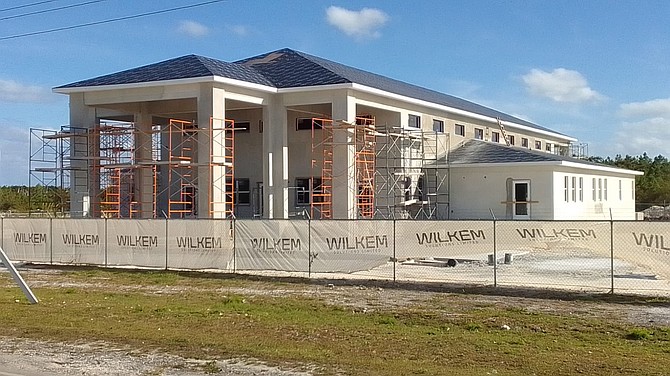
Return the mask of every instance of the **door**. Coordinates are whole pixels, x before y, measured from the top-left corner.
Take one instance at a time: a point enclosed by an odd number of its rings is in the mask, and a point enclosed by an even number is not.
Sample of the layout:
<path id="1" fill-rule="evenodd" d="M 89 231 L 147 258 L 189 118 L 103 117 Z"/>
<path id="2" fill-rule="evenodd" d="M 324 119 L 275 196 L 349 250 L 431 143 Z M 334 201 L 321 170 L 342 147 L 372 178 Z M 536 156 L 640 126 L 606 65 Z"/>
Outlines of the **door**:
<path id="1" fill-rule="evenodd" d="M 513 215 L 513 219 L 530 219 L 530 181 L 526 180 L 522 181 L 513 181 L 513 194 L 514 200 Z"/>

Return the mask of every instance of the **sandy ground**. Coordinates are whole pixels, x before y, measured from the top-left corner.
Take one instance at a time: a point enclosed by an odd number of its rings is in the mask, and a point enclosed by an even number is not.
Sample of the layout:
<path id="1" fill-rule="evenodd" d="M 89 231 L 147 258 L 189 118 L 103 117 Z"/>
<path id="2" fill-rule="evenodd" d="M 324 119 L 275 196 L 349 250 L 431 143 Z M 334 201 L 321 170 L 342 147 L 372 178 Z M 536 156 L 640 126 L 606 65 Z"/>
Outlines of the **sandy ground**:
<path id="1" fill-rule="evenodd" d="M 348 307 L 357 312 L 371 312 L 382 307 L 386 309 L 411 304 L 429 303 L 436 295 L 448 293 L 465 293 L 464 297 L 478 303 L 493 304 L 502 307 L 522 307 L 531 311 L 564 313 L 621 320 L 640 326 L 670 326 L 670 304 L 645 305 L 592 302 L 587 299 L 578 299 L 581 294 L 603 293 L 609 291 L 614 281 L 615 292 L 670 296 L 670 283 L 641 268 L 619 260 L 612 261 L 577 250 L 568 252 L 562 251 L 546 252 L 540 254 L 526 253 L 515 255 L 511 264 L 490 265 L 479 256 L 460 263 L 454 267 L 442 267 L 390 262 L 372 270 L 347 274 L 343 273 L 311 274 L 309 281 L 301 280 L 287 289 L 242 287 L 228 290 L 243 295 L 269 295 L 273 296 L 304 295 L 320 298 L 332 304 Z M 139 375 L 189 376 L 206 374 L 206 362 L 157 353 L 140 353 L 131 349 L 114 348 L 104 343 L 62 344 L 4 337 L 0 337 L 0 376 L 88 375 L 92 376 Z M 219 359 L 215 365 L 221 370 L 217 375 L 233 375 L 302 376 L 308 373 L 265 366 L 253 360 Z M 51 277 L 61 272 L 57 268 L 25 266 L 19 269 L 32 286 L 59 286 Z M 306 273 L 267 272 L 253 273 L 271 281 L 278 277 L 307 277 Z M 143 289 L 150 293 L 178 293 L 184 290 L 177 285 L 151 292 L 148 287 L 124 286 L 129 289 Z M 613 280 L 610 271 L 613 264 L 616 272 Z M 498 287 L 492 287 L 495 278 Z M 90 287 L 103 288 L 92 283 Z"/>
<path id="2" fill-rule="evenodd" d="M 158 353 L 145 354 L 136 352 L 131 349 L 118 349 L 102 343 L 66 344 L 4 337 L 0 337 L 0 376 L 46 376 L 69 375 L 108 376 L 126 376 L 130 375 L 151 376 L 200 376 L 205 374 L 251 376 L 307 376 L 309 373 L 282 370 L 246 360 L 232 359 L 212 361 L 213 363 Z"/>

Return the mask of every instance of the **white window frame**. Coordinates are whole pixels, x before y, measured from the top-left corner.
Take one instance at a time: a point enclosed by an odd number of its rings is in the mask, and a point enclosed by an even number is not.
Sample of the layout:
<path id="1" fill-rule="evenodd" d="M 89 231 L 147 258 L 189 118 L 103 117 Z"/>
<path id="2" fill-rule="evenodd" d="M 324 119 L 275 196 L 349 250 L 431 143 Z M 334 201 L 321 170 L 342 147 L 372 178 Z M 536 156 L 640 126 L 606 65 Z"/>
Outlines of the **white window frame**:
<path id="1" fill-rule="evenodd" d="M 433 119 L 433 131 L 440 133 L 444 133 L 444 121 L 439 119 Z"/>
<path id="2" fill-rule="evenodd" d="M 594 202 L 597 201 L 597 191 L 596 178 L 592 178 L 592 199 Z"/>
<path id="3" fill-rule="evenodd" d="M 461 136 L 465 136 L 466 130 L 466 126 L 461 124 L 455 124 L 455 128 L 454 130 L 455 134 Z"/>
<path id="4" fill-rule="evenodd" d="M 411 128 L 421 129 L 421 115 L 409 114 L 408 117 L 408 127 Z"/>
<path id="5" fill-rule="evenodd" d="M 572 176 L 571 181 L 572 185 L 571 190 L 571 198 L 573 202 L 576 202 L 577 200 L 577 178 L 576 176 Z"/>
<path id="6" fill-rule="evenodd" d="M 598 178 L 598 201 L 603 201 L 603 191 L 602 182 L 602 178 Z"/>
<path id="7" fill-rule="evenodd" d="M 474 138 L 476 139 L 483 140 L 484 138 L 484 130 L 481 128 L 475 128 L 474 131 Z"/>
<path id="8" fill-rule="evenodd" d="M 584 201 L 584 181 L 583 177 L 579 177 L 579 201 L 582 202 Z"/>

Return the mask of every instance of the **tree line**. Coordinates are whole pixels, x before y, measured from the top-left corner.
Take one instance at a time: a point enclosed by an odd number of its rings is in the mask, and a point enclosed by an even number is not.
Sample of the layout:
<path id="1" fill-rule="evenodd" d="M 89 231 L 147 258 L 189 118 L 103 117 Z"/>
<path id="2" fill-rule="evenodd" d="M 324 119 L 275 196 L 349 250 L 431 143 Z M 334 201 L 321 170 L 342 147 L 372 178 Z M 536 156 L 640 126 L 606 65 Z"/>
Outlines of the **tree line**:
<path id="1" fill-rule="evenodd" d="M 56 213 L 61 213 L 69 211 L 68 201 L 69 199 L 69 190 L 61 188 L 38 185 L 33 187 L 23 186 L 0 186 L 0 212 L 15 212 L 26 213 L 31 212 Z"/>
<path id="2" fill-rule="evenodd" d="M 644 175 L 636 177 L 636 202 L 642 204 L 647 204 L 670 205 L 670 162 L 666 157 L 659 155 L 652 158 L 645 153 L 639 156 L 625 156 L 617 155 L 613 158 L 592 157 L 588 158 L 589 161 L 615 167 L 644 172 Z"/>

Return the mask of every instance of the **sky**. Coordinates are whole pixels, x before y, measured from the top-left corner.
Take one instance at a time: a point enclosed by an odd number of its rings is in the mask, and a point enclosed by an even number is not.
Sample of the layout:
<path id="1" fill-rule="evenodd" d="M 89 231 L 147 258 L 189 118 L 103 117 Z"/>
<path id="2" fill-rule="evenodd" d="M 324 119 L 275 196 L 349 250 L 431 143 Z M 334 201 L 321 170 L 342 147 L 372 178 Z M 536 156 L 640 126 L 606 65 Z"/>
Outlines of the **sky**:
<path id="1" fill-rule="evenodd" d="M 0 185 L 29 184 L 30 129 L 58 129 L 69 122 L 68 97 L 51 91 L 54 87 L 189 54 L 197 54 L 230 62 L 286 47 L 479 103 L 573 137 L 587 144 L 590 156 L 637 155 L 670 155 L 665 146 L 670 137 L 670 10 L 669 1 L 622 1 L 600 0 L 524 1 L 438 0 L 434 1 L 240 0 L 3 0 L 0 4 Z"/>

